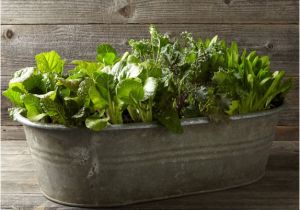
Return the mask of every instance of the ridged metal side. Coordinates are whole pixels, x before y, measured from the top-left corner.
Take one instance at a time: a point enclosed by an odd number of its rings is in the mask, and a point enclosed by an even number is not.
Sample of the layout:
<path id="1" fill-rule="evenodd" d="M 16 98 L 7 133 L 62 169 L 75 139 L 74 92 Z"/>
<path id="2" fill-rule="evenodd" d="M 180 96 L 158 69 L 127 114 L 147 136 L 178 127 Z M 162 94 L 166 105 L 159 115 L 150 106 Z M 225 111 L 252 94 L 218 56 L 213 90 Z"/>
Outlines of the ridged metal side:
<path id="1" fill-rule="evenodd" d="M 68 128 L 57 125 L 44 125 L 30 122 L 21 116 L 17 116 L 18 121 L 24 124 L 27 141 L 34 161 L 41 190 L 49 199 L 68 205 L 92 207 L 99 206 L 115 206 L 179 196 L 201 192 L 220 190 L 252 183 L 263 176 L 268 158 L 271 144 L 275 134 L 275 127 L 277 123 L 279 108 L 268 111 L 235 117 L 223 123 L 210 123 L 204 118 L 198 118 L 183 120 L 184 133 L 180 135 L 171 133 L 156 124 L 135 124 L 120 126 L 113 126 L 100 132 L 93 132 L 87 129 Z"/>

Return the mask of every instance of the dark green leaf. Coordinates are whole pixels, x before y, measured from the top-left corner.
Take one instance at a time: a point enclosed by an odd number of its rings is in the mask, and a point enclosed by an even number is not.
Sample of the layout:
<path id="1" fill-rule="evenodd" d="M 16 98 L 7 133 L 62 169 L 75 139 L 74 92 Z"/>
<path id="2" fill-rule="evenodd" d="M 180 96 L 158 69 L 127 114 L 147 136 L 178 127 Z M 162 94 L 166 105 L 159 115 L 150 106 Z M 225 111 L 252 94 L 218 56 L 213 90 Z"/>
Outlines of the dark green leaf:
<path id="1" fill-rule="evenodd" d="M 181 122 L 176 111 L 172 109 L 164 109 L 164 110 L 156 115 L 157 120 L 169 130 L 175 133 L 179 133 L 177 134 L 183 133 L 183 129 L 181 125 Z"/>

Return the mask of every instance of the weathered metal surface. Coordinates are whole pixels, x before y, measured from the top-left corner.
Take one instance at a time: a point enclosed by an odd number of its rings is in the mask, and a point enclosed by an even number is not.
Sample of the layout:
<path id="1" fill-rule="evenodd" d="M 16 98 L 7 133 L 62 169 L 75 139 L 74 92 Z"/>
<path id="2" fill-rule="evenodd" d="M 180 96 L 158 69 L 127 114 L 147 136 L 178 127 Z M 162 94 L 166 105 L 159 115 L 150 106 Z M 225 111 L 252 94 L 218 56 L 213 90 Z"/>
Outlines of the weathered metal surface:
<path id="1" fill-rule="evenodd" d="M 212 123 L 203 118 L 186 119 L 182 121 L 184 133 L 180 135 L 171 133 L 156 124 L 146 124 L 142 123 L 112 126 L 100 132 L 93 132 L 87 129 L 69 128 L 59 125 L 48 125 L 31 122 L 21 116 L 17 116 L 17 120 L 24 124 L 25 132 L 30 151 L 36 167 L 36 171 L 41 190 L 49 199 L 64 204 L 78 206 L 115 206 L 133 203 L 174 197 L 202 192 L 214 191 L 249 184 L 261 178 L 264 174 L 272 140 L 274 136 L 280 108 L 267 111 L 234 117 L 224 123 Z"/>

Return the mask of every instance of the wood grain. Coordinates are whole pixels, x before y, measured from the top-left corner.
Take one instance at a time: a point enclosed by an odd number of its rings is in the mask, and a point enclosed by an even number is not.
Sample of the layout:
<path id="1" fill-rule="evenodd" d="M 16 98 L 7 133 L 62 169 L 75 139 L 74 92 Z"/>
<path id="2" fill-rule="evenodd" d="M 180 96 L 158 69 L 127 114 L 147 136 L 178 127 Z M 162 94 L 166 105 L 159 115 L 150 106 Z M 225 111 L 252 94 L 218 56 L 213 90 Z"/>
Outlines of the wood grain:
<path id="1" fill-rule="evenodd" d="M 276 135 L 275 140 L 280 141 L 299 141 L 299 126 L 277 126 Z"/>
<path id="2" fill-rule="evenodd" d="M 128 206 L 124 207 L 120 209 L 173 209 L 203 209 L 218 210 L 222 205 L 222 209 L 265 210 L 274 210 L 278 209 L 292 210 L 296 209 L 299 203 L 298 196 L 298 186 L 299 176 L 298 172 L 299 166 L 299 159 L 298 142 L 282 141 L 278 142 L 273 142 L 272 150 L 268 164 L 266 174 L 264 178 L 258 182 L 247 186 L 229 190 L 211 193 L 202 194 L 173 199 L 159 201 Z M 78 208 L 72 208 L 56 204 L 44 198 L 40 192 L 34 172 L 34 167 L 30 155 L 22 153 L 27 147 L 24 142 L 16 141 L 11 142 L 6 142 L 3 144 L 5 153 L 1 156 L 3 161 L 1 179 L 2 177 L 2 202 L 1 209 L 34 209 L 32 208 L 41 209 L 48 208 L 69 210 Z M 17 149 L 12 149 L 14 144 Z"/>
<path id="3" fill-rule="evenodd" d="M 30 153 L 29 148 L 24 138 L 22 141 L 15 140 L 3 141 L 1 143 L 1 154 L 4 155 L 29 155 Z"/>
<path id="4" fill-rule="evenodd" d="M 14 171 L 3 171 L 1 174 L 1 178 L 3 181 L 1 184 L 2 194 L 22 193 L 27 194 L 34 193 L 39 194 L 40 192 L 37 179 L 34 173 L 34 171 L 24 171 L 20 172 Z"/>
<path id="5" fill-rule="evenodd" d="M 224 23 L 228 22 L 233 23 L 298 23 L 298 0 L 270 0 L 266 1 L 246 0 L 241 0 L 237 1 L 233 0 L 158 0 L 114 0 L 110 1 L 100 0 L 74 0 L 76 1 L 60 0 L 55 1 L 47 0 L 42 1 L 30 0 L 23 1 L 17 0 L 2 0 L 2 24 L 71 24 L 94 23 L 190 23 Z"/>
<path id="6" fill-rule="evenodd" d="M 132 38 L 137 39 L 145 38 L 149 37 L 148 30 L 148 25 L 4 25 L 2 28 L 2 41 L 1 45 L 2 49 L 1 53 L 2 59 L 2 75 L 11 75 L 17 70 L 24 67 L 34 65 L 34 56 L 39 53 L 44 51 L 55 50 L 62 55 L 62 57 L 70 61 L 74 59 L 94 59 L 97 45 L 104 42 L 110 43 L 121 53 L 128 49 L 127 40 Z M 210 24 L 159 24 L 158 27 L 163 32 L 167 32 L 172 35 L 177 35 L 181 32 L 187 30 L 193 33 L 197 37 L 210 38 L 216 34 L 228 41 L 237 41 L 241 49 L 248 48 L 246 49 L 256 50 L 258 54 L 270 56 L 272 70 L 285 69 L 290 76 L 298 76 L 298 59 L 299 55 L 298 48 L 298 25 L 252 25 Z M 12 34 L 8 38 L 6 34 Z M 68 64 L 67 69 L 72 68 Z"/>

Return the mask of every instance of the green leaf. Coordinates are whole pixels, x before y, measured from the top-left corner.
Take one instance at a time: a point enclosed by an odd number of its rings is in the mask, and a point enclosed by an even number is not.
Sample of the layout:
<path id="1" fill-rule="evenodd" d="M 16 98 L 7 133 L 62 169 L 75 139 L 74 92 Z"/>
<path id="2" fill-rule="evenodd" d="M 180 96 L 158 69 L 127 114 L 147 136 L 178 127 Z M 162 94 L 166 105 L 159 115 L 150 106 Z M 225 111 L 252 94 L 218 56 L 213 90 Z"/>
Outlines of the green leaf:
<path id="1" fill-rule="evenodd" d="M 262 80 L 261 80 L 259 84 L 262 86 L 266 85 L 265 84 L 271 80 L 271 77 L 267 77 L 265 78 Z"/>
<path id="2" fill-rule="evenodd" d="M 116 54 L 114 53 L 106 53 L 104 57 L 103 58 L 104 63 L 110 65 L 112 65 L 114 62 L 116 58 Z"/>
<path id="3" fill-rule="evenodd" d="M 63 88 L 65 89 L 60 89 L 60 95 L 63 97 L 69 97 L 71 92 L 69 88 Z"/>
<path id="4" fill-rule="evenodd" d="M 42 79 L 42 76 L 37 74 L 36 73 L 35 69 L 32 67 L 28 67 L 19 70 L 15 72 L 13 77 L 10 81 L 9 83 L 9 87 L 14 89 L 14 90 L 19 92 L 22 93 L 26 93 L 36 88 L 40 88 L 40 84 Z"/>
<path id="5" fill-rule="evenodd" d="M 12 90 L 14 89 L 8 88 L 10 89 L 5 90 L 2 94 L 8 99 L 16 106 L 18 107 L 22 107 L 24 106 L 23 101 L 21 98 L 22 94 L 22 93 Z"/>
<path id="6" fill-rule="evenodd" d="M 97 109 L 101 109 L 99 110 L 106 108 L 108 106 L 107 95 L 105 95 L 107 90 L 102 91 L 102 93 L 102 95 L 100 91 L 99 92 L 95 86 L 91 86 L 89 89 L 89 96 L 94 105 L 94 107 Z M 103 93 L 105 93 L 104 95 Z"/>
<path id="7" fill-rule="evenodd" d="M 99 71 L 103 68 L 103 64 L 100 64 L 95 62 L 80 60 L 74 60 L 73 59 L 72 64 L 75 64 L 76 66 L 74 70 L 72 70 L 72 73 L 75 73 L 68 79 L 76 79 L 81 78 L 85 76 L 90 76 L 88 77 L 93 78 L 94 73 L 97 72 L 101 72 Z"/>
<path id="8" fill-rule="evenodd" d="M 119 72 L 118 79 L 120 81 L 126 78 L 134 78 L 138 77 L 141 73 L 142 72 L 142 68 L 135 64 L 128 64 Z"/>
<path id="9" fill-rule="evenodd" d="M 35 96 L 41 99 L 45 99 L 45 98 L 49 99 L 53 101 L 56 99 L 56 91 L 49 91 L 48 93 L 44 94 L 35 94 Z"/>
<path id="10" fill-rule="evenodd" d="M 261 58 L 262 64 L 262 68 L 268 68 L 269 70 L 270 62 L 269 57 L 267 56 L 262 56 Z"/>
<path id="11" fill-rule="evenodd" d="M 107 91 L 113 88 L 115 84 L 114 78 L 113 75 L 103 72 L 101 72 L 94 75 L 94 76 L 97 88 L 98 87 L 102 87 L 106 89 L 107 89 Z M 107 92 L 106 96 L 108 94 Z"/>
<path id="12" fill-rule="evenodd" d="M 141 78 L 144 82 L 148 77 L 152 77 L 160 79 L 162 76 L 162 70 L 160 65 L 155 63 L 153 60 L 149 60 L 142 62 L 140 65 L 141 68 L 142 66 L 142 71 L 139 76 L 139 78 Z"/>
<path id="13" fill-rule="evenodd" d="M 128 65 L 128 69 L 126 73 L 126 78 L 135 78 L 139 76 L 142 70 L 138 65 L 134 64 L 128 64 L 127 67 Z"/>
<path id="14" fill-rule="evenodd" d="M 213 46 L 213 45 L 217 43 L 218 37 L 217 35 L 213 37 L 209 43 L 208 49 L 209 48 Z"/>
<path id="15" fill-rule="evenodd" d="M 256 51 L 251 51 L 247 57 L 247 61 L 248 59 L 251 63 L 255 58 L 257 56 Z"/>
<path id="16" fill-rule="evenodd" d="M 106 118 L 100 118 L 97 116 L 91 116 L 87 118 L 86 117 L 85 123 L 86 127 L 94 131 L 99 131 L 103 129 L 108 125 L 108 120 L 110 119 Z"/>
<path id="17" fill-rule="evenodd" d="M 27 93 L 28 93 L 28 92 L 22 83 L 10 83 L 9 86 L 9 88 L 15 91 L 22 93 L 22 94 Z"/>
<path id="18" fill-rule="evenodd" d="M 219 72 L 215 72 L 213 77 L 212 80 L 213 81 L 217 83 L 217 84 L 221 84 L 225 82 L 228 78 L 228 73 L 227 73 L 224 71 L 217 71 Z"/>
<path id="19" fill-rule="evenodd" d="M 79 88 L 79 84 L 80 84 L 82 80 L 80 79 L 66 79 L 60 78 L 57 83 L 58 86 L 63 85 L 68 88 L 73 90 L 77 90 Z"/>
<path id="20" fill-rule="evenodd" d="M 86 107 L 82 107 L 77 113 L 72 116 L 72 119 L 81 119 L 85 118 L 88 114 L 89 112 L 87 108 Z"/>
<path id="21" fill-rule="evenodd" d="M 8 109 L 9 115 L 9 117 L 16 121 L 17 120 L 16 117 L 18 114 L 24 115 L 23 114 L 26 110 L 24 108 L 16 107 L 12 107 L 14 108 L 10 108 Z"/>
<path id="22" fill-rule="evenodd" d="M 27 67 L 22 69 L 21 69 L 15 72 L 13 77 L 10 81 L 10 83 L 22 83 L 30 78 L 34 73 L 34 68 L 32 67 Z"/>
<path id="23" fill-rule="evenodd" d="M 189 53 L 185 58 L 185 62 L 189 64 L 191 64 L 195 62 L 196 60 L 196 54 L 193 52 Z"/>
<path id="24" fill-rule="evenodd" d="M 250 85 L 251 89 L 253 89 L 254 83 L 254 76 L 252 74 L 248 74 L 247 77 L 248 85 Z"/>
<path id="25" fill-rule="evenodd" d="M 175 133 L 179 133 L 177 134 L 183 133 L 183 129 L 181 125 L 181 122 L 178 116 L 178 114 L 175 110 L 171 109 L 165 109 L 160 112 L 161 113 L 156 114 L 156 116 L 157 120 L 169 130 Z"/>
<path id="26" fill-rule="evenodd" d="M 168 87 L 163 87 L 157 91 L 156 98 L 157 102 L 157 106 L 154 108 L 156 109 L 153 114 L 154 114 L 155 119 L 156 119 L 169 130 L 175 133 L 181 133 L 183 132 L 183 128 L 182 128 L 180 119 L 177 111 L 174 106 L 173 99 L 173 93 L 170 91 L 168 91 Z"/>
<path id="27" fill-rule="evenodd" d="M 238 113 L 239 103 L 239 101 L 235 100 L 233 101 L 232 101 L 230 105 L 228 111 L 227 109 L 226 113 L 231 116 L 237 113 Z"/>
<path id="28" fill-rule="evenodd" d="M 247 78 L 249 74 L 253 75 L 254 77 L 254 71 L 253 73 L 252 65 L 250 60 L 246 59 L 244 64 L 245 66 L 245 77 Z"/>
<path id="29" fill-rule="evenodd" d="M 107 44 L 102 44 L 97 47 L 97 59 L 98 61 L 103 63 L 107 65 L 113 65 L 117 58 L 117 53 L 116 51 L 111 45 Z"/>
<path id="30" fill-rule="evenodd" d="M 89 90 L 91 86 L 94 86 L 94 83 L 92 79 L 88 78 L 86 78 L 86 79 L 82 81 L 79 85 L 79 87 L 77 91 L 77 94 L 78 96 L 81 100 L 85 107 L 88 107 L 90 103 L 90 101 Z"/>
<path id="31" fill-rule="evenodd" d="M 32 121 L 39 121 L 46 116 L 47 116 L 47 114 L 43 112 L 43 110 L 40 103 L 40 99 L 32 94 L 28 94 L 23 96 L 23 101 L 25 105 L 25 107 L 27 111 L 27 118 Z"/>
<path id="32" fill-rule="evenodd" d="M 140 62 L 138 58 L 137 57 L 133 55 L 129 55 L 127 58 L 127 63 L 131 63 L 138 64 Z"/>
<path id="33" fill-rule="evenodd" d="M 40 100 L 41 106 L 45 114 L 46 113 L 51 118 L 53 123 L 57 123 L 66 125 L 67 124 L 67 120 L 64 108 L 61 102 L 57 101 L 56 100 L 56 91 L 51 91 L 43 95 L 34 95 L 39 98 L 40 98 Z"/>
<path id="34" fill-rule="evenodd" d="M 43 93 L 46 93 L 50 91 L 54 91 L 56 88 L 57 83 L 59 78 L 57 75 L 58 74 L 49 73 L 45 73 L 41 75 L 42 77 L 40 85 L 40 89 L 41 89 Z"/>
<path id="35" fill-rule="evenodd" d="M 121 81 L 117 86 L 117 90 L 116 90 L 118 98 L 128 104 L 136 104 L 140 101 L 143 100 L 144 94 L 144 92 L 142 84 L 139 80 L 130 78 L 132 79 L 126 79 Z"/>
<path id="36" fill-rule="evenodd" d="M 38 70 L 39 70 L 43 73 L 47 73 L 54 72 L 58 74 L 62 74 L 65 62 L 65 61 L 61 59 L 60 55 L 54 51 L 49 51 L 51 52 L 47 52 L 41 53 L 35 56 L 36 63 Z"/>
<path id="37" fill-rule="evenodd" d="M 143 89 L 144 91 L 144 99 L 142 100 L 146 100 L 150 98 L 150 97 L 154 97 L 158 84 L 158 83 L 157 79 L 152 77 L 148 77 L 145 82 L 144 85 Z"/>

